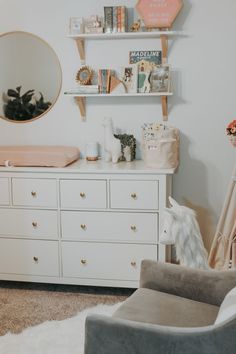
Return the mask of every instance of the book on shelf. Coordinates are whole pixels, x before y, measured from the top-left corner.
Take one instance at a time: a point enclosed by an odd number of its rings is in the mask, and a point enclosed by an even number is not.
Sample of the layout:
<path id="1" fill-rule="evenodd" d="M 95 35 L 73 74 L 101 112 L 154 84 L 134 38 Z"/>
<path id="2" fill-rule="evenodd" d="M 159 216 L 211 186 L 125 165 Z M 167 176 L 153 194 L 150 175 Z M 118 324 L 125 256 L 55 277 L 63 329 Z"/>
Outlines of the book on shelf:
<path id="1" fill-rule="evenodd" d="M 152 70 L 155 66 L 157 66 L 161 65 L 162 61 L 162 54 L 161 50 L 143 50 L 139 51 L 130 51 L 129 54 L 129 63 L 132 64 L 138 64 L 139 68 L 142 65 L 146 71 L 146 69 Z"/>
<path id="2" fill-rule="evenodd" d="M 117 11 L 118 7 L 117 6 L 113 6 L 113 24 L 112 31 L 113 33 L 117 33 L 118 31 L 118 24 Z"/>
<path id="3" fill-rule="evenodd" d="M 107 33 L 112 33 L 113 31 L 113 7 L 109 6 L 105 6 L 104 9 L 104 32 Z"/>
<path id="4" fill-rule="evenodd" d="M 69 89 L 66 92 L 65 90 L 65 94 L 69 94 L 73 95 L 80 94 L 97 94 L 99 91 L 98 85 L 78 85 L 77 87 Z"/>
<path id="5" fill-rule="evenodd" d="M 121 6 L 120 13 L 121 18 L 120 23 L 120 32 L 126 32 L 127 28 L 127 13 L 126 8 L 125 6 Z"/>
<path id="6" fill-rule="evenodd" d="M 99 69 L 98 74 L 98 81 L 99 93 L 104 94 L 110 93 L 110 88 L 111 70 L 109 69 Z"/>
<path id="7" fill-rule="evenodd" d="M 105 33 L 109 33 L 126 32 L 127 28 L 128 17 L 127 14 L 127 10 L 126 6 L 112 6 L 114 7 L 109 6 L 105 6 L 104 9 L 104 31 Z"/>
<path id="8" fill-rule="evenodd" d="M 129 56 L 129 63 L 132 64 L 136 64 L 138 67 L 138 92 L 141 93 L 149 93 L 151 90 L 150 81 L 150 77 L 153 70 L 157 67 L 161 65 L 162 59 L 162 52 L 159 50 L 146 50 L 144 51 L 130 51 Z"/>

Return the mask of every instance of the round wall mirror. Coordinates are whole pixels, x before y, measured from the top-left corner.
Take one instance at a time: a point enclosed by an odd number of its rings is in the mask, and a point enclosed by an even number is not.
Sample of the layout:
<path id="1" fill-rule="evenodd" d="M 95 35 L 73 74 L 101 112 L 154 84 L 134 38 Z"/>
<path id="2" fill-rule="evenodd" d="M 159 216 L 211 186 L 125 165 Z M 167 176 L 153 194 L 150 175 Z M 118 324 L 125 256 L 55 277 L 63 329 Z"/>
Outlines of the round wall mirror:
<path id="1" fill-rule="evenodd" d="M 55 103 L 60 93 L 62 81 L 62 74 L 59 60 L 53 49 L 42 39 L 30 33 L 18 31 L 16 32 L 10 32 L 0 35 L 0 117 L 12 122 L 28 122 L 39 118 L 49 111 Z"/>

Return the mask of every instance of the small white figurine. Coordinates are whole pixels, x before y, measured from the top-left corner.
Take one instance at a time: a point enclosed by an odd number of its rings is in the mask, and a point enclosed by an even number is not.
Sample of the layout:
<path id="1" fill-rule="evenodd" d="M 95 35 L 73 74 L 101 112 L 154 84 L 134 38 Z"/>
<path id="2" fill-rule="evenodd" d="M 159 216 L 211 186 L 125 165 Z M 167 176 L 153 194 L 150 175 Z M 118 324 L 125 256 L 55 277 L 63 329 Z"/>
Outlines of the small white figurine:
<path id="1" fill-rule="evenodd" d="M 136 150 L 136 140 L 134 136 L 129 134 L 113 134 L 112 122 L 111 118 L 104 118 L 103 125 L 105 129 L 105 136 L 104 134 L 105 140 L 104 144 L 105 152 L 105 162 L 113 161 L 111 162 L 116 163 L 119 161 L 124 161 L 129 162 L 135 160 Z"/>
<path id="2" fill-rule="evenodd" d="M 121 143 L 119 139 L 114 137 L 112 123 L 112 119 L 109 117 L 105 117 L 103 122 L 104 130 L 104 141 L 105 157 L 105 161 L 108 162 L 112 161 L 113 163 L 117 163 L 122 154 L 121 151 Z"/>
<path id="3" fill-rule="evenodd" d="M 172 207 L 164 210 L 162 231 L 159 239 L 160 243 L 168 245 L 174 245 L 176 249 L 177 260 L 179 260 L 181 265 L 187 266 L 193 268 L 206 269 L 210 269 L 207 259 L 207 253 L 205 249 L 199 227 L 194 210 L 184 206 L 179 205 L 173 198 L 169 197 L 169 200 Z"/>

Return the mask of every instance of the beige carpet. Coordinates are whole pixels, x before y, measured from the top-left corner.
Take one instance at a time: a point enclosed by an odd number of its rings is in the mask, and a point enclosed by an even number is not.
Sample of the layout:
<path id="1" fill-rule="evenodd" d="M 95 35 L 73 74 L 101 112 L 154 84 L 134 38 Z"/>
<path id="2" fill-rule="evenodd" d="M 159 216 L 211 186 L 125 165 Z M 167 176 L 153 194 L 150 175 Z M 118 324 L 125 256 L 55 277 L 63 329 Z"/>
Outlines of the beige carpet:
<path id="1" fill-rule="evenodd" d="M 9 282 L 0 282 L 0 335 L 4 335 L 8 332 L 17 333 L 21 332 L 25 328 L 39 324 L 47 320 L 61 320 L 73 316 L 80 311 L 86 308 L 94 306 L 98 304 L 113 304 L 122 301 L 133 292 L 129 289 L 102 288 L 58 285 L 33 284 Z"/>

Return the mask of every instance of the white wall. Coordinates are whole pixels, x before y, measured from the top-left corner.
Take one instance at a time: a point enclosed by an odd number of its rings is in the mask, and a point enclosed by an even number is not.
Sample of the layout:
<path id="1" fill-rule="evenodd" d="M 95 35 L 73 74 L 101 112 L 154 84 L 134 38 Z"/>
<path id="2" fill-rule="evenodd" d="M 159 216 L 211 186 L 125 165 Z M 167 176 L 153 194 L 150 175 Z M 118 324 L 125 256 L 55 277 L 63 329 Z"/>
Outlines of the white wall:
<path id="1" fill-rule="evenodd" d="M 209 246 L 225 195 L 227 186 L 236 158 L 236 150 L 231 147 L 225 135 L 226 124 L 236 116 L 235 98 L 236 56 L 235 40 L 236 26 L 235 18 L 236 8 L 236 0 L 217 1 L 213 0 L 184 0 L 184 7 L 175 24 L 173 29 L 182 30 L 185 35 L 174 40 L 170 46 L 169 60 L 175 71 L 174 95 L 170 100 L 170 108 L 169 123 L 181 129 L 181 162 L 179 170 L 174 179 L 174 197 L 180 202 L 193 207 L 199 214 L 200 225 L 207 247 Z M 112 116 L 114 125 L 124 132 L 131 132 L 140 140 L 141 131 L 140 127 L 145 122 L 161 120 L 161 105 L 157 98 L 121 99 L 89 99 L 87 106 L 87 122 L 81 122 L 79 111 L 72 99 L 64 96 L 63 91 L 73 86 L 75 75 L 80 66 L 75 43 L 66 37 L 70 16 L 88 16 L 92 14 L 102 14 L 104 5 L 120 5 L 135 6 L 136 0 L 66 0 L 0 0 L 0 32 L 19 30 L 32 32 L 46 40 L 58 54 L 63 69 L 63 85 L 61 94 L 57 103 L 47 115 L 40 119 L 27 124 L 15 124 L 0 120 L 0 144 L 62 144 L 79 146 L 83 153 L 85 141 L 96 140 L 102 143 L 103 133 L 101 122 L 104 116 Z M 106 41 L 90 42 L 86 44 L 87 64 L 94 68 L 100 68 L 106 65 L 114 68 L 127 64 L 129 50 L 148 49 L 159 49 L 159 41 L 153 40 L 116 41 Z"/>

